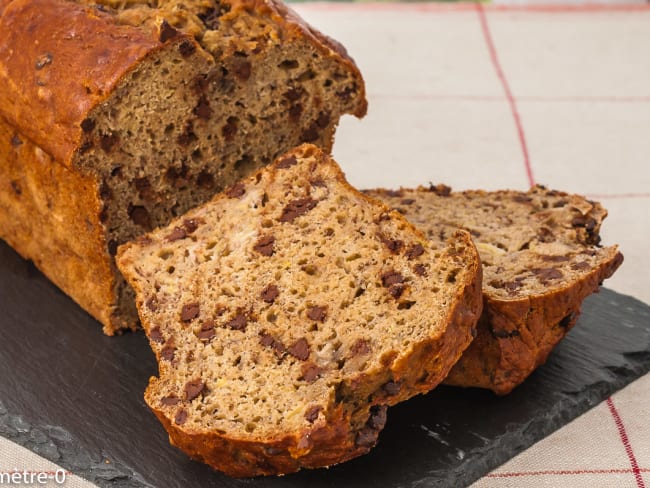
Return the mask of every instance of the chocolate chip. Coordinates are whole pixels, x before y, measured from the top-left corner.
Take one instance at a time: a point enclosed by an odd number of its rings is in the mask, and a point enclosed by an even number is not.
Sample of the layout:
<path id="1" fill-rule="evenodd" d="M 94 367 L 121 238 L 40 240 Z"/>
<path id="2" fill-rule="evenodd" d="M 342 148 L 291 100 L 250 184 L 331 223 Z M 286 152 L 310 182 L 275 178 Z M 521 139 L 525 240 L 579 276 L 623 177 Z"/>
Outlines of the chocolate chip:
<path id="1" fill-rule="evenodd" d="M 289 347 L 288 350 L 289 354 L 290 354 L 298 359 L 303 361 L 307 360 L 310 354 L 310 348 L 309 344 L 305 338 L 300 338 Z"/>
<path id="2" fill-rule="evenodd" d="M 300 137 L 302 142 L 313 142 L 317 141 L 320 135 L 316 123 L 312 123 L 310 127 L 304 131 L 302 133 Z"/>
<path id="3" fill-rule="evenodd" d="M 105 134 L 100 137 L 100 146 L 104 152 L 109 153 L 115 145 L 119 140 L 118 135 L 114 134 Z"/>
<path id="4" fill-rule="evenodd" d="M 145 207 L 141 206 L 132 206 L 128 213 L 131 220 L 137 225 L 146 229 L 151 229 L 151 222 L 149 213 Z"/>
<path id="5" fill-rule="evenodd" d="M 281 160 L 276 164 L 276 168 L 280 169 L 284 169 L 288 168 L 297 164 L 297 160 L 294 156 L 291 156 L 284 158 Z"/>
<path id="6" fill-rule="evenodd" d="M 426 268 L 425 265 L 421 264 L 416 264 L 413 269 L 414 273 L 418 275 L 419 276 L 426 276 L 427 274 Z"/>
<path id="7" fill-rule="evenodd" d="M 404 279 L 402 275 L 396 271 L 392 270 L 387 272 L 385 272 L 381 277 L 383 287 L 389 287 L 396 284 L 403 283 Z"/>
<path id="8" fill-rule="evenodd" d="M 330 121 L 330 114 L 326 112 L 320 112 L 317 119 L 316 120 L 316 124 L 322 129 L 324 129 L 329 125 Z"/>
<path id="9" fill-rule="evenodd" d="M 187 237 L 187 233 L 186 232 L 183 228 L 179 227 L 175 227 L 166 237 L 167 241 L 171 242 L 186 238 Z"/>
<path id="10" fill-rule="evenodd" d="M 203 341 L 208 341 L 212 339 L 215 335 L 215 326 L 214 321 L 208 320 L 201 325 L 201 328 L 197 335 L 198 338 Z"/>
<path id="11" fill-rule="evenodd" d="M 327 185 L 323 179 L 320 178 L 310 181 L 310 184 L 314 187 L 328 188 L 327 187 Z"/>
<path id="12" fill-rule="evenodd" d="M 273 284 L 269 284 L 261 293 L 261 297 L 264 302 L 269 303 L 273 303 L 279 295 L 279 290 L 277 286 Z"/>
<path id="13" fill-rule="evenodd" d="M 300 216 L 305 214 L 316 206 L 318 202 L 308 197 L 306 198 L 298 199 L 291 202 L 284 208 L 281 215 L 278 220 L 281 222 L 291 222 L 296 218 Z"/>
<path id="14" fill-rule="evenodd" d="M 188 415 L 186 410 L 185 409 L 181 409 L 176 413 L 175 418 L 175 422 L 177 425 L 181 425 L 185 423 L 187 419 Z"/>
<path id="15" fill-rule="evenodd" d="M 275 237 L 266 235 L 268 236 L 263 236 L 259 238 L 256 244 L 254 245 L 253 249 L 261 254 L 265 256 L 269 256 L 273 255 L 274 251 L 274 247 Z"/>
<path id="16" fill-rule="evenodd" d="M 159 39 L 161 43 L 164 43 L 171 39 L 175 38 L 179 33 L 176 29 L 169 24 L 166 20 L 163 20 L 160 25 L 159 30 Z"/>
<path id="17" fill-rule="evenodd" d="M 184 57 L 187 57 L 193 54 L 196 50 L 196 45 L 192 42 L 188 40 L 183 42 L 179 45 L 179 50 L 180 54 Z"/>
<path id="18" fill-rule="evenodd" d="M 553 268 L 535 268 L 530 271 L 537 277 L 539 281 L 545 284 L 549 281 L 563 278 L 563 273 L 559 269 Z"/>
<path id="19" fill-rule="evenodd" d="M 168 396 L 166 396 L 161 398 L 160 403 L 165 406 L 172 406 L 177 405 L 181 401 L 176 395 L 172 394 Z"/>
<path id="20" fill-rule="evenodd" d="M 241 331 L 245 330 L 248 321 L 246 317 L 242 312 L 238 312 L 232 319 L 225 324 L 225 326 L 231 329 Z"/>
<path id="21" fill-rule="evenodd" d="M 275 352 L 278 357 L 281 357 L 286 351 L 286 346 L 279 340 L 270 334 L 263 331 L 260 335 L 260 344 L 266 347 L 271 347 Z"/>
<path id="22" fill-rule="evenodd" d="M 326 318 L 327 314 L 327 306 L 315 306 L 307 308 L 307 314 L 308 318 L 315 321 L 324 322 Z"/>
<path id="23" fill-rule="evenodd" d="M 162 344 L 163 342 L 164 344 L 164 338 L 162 334 L 159 326 L 153 326 L 149 331 L 149 337 L 151 341 Z"/>
<path id="24" fill-rule="evenodd" d="M 355 440 L 355 444 L 360 447 L 370 448 L 374 446 L 376 442 L 378 435 L 378 431 L 368 426 L 364 426 L 357 434 Z"/>
<path id="25" fill-rule="evenodd" d="M 292 102 L 294 102 L 298 100 L 303 96 L 304 92 L 304 90 L 300 87 L 298 88 L 291 88 L 283 94 L 283 97 Z"/>
<path id="26" fill-rule="evenodd" d="M 185 230 L 187 234 L 191 234 L 197 230 L 200 224 L 206 223 L 201 219 L 186 219 L 184 220 L 183 221 L 183 227 Z"/>
<path id="27" fill-rule="evenodd" d="M 185 397 L 186 401 L 191 401 L 199 396 L 203 391 L 205 387 L 205 383 L 200 379 L 194 379 L 196 380 L 191 380 L 187 382 L 184 388 Z"/>
<path id="28" fill-rule="evenodd" d="M 514 195 L 512 199 L 514 202 L 521 203 L 528 203 L 532 201 L 532 197 L 525 195 L 517 194 L 515 195 Z"/>
<path id="29" fill-rule="evenodd" d="M 170 362 L 174 360 L 176 348 L 173 344 L 166 344 L 161 350 L 160 354 L 162 358 L 163 359 Z"/>
<path id="30" fill-rule="evenodd" d="M 46 66 L 52 63 L 53 57 L 51 53 L 46 53 L 37 57 L 35 64 L 35 66 L 36 70 L 40 70 Z"/>
<path id="31" fill-rule="evenodd" d="M 306 411 L 304 416 L 306 420 L 310 423 L 312 423 L 316 420 L 317 420 L 319 414 L 322 410 L 322 406 L 318 405 L 311 405 Z"/>
<path id="32" fill-rule="evenodd" d="M 229 117 L 226 124 L 222 128 L 222 134 L 226 141 L 232 141 L 237 133 L 238 131 L 238 119 L 235 117 Z"/>
<path id="33" fill-rule="evenodd" d="M 181 312 L 181 320 L 185 322 L 189 322 L 198 316 L 200 312 L 200 306 L 198 302 L 193 302 L 183 306 Z"/>
<path id="34" fill-rule="evenodd" d="M 240 182 L 239 182 L 234 185 L 228 188 L 225 192 L 226 195 L 230 198 L 239 198 L 245 194 L 246 190 L 244 183 Z"/>
<path id="35" fill-rule="evenodd" d="M 389 250 L 393 254 L 399 254 L 404 245 L 403 241 L 396 239 L 391 239 L 383 235 L 379 235 L 380 240 Z"/>
<path id="36" fill-rule="evenodd" d="M 393 285 L 389 288 L 389 292 L 392 297 L 396 299 L 400 297 L 403 293 L 405 289 L 405 286 L 400 284 L 395 284 L 397 285 Z"/>
<path id="37" fill-rule="evenodd" d="M 234 58 L 231 64 L 231 68 L 233 72 L 238 79 L 243 82 L 247 81 L 250 77 L 252 72 L 252 65 L 248 60 L 240 58 Z"/>
<path id="38" fill-rule="evenodd" d="M 303 107 L 300 103 L 296 103 L 290 107 L 288 111 L 289 119 L 292 122 L 296 123 L 299 121 L 303 111 Z"/>
<path id="39" fill-rule="evenodd" d="M 212 110 L 209 104 L 208 100 L 205 96 L 201 96 L 199 99 L 197 104 L 193 111 L 196 116 L 201 119 L 208 120 L 212 115 Z"/>
<path id="40" fill-rule="evenodd" d="M 81 123 L 80 125 L 82 130 L 86 133 L 90 132 L 95 128 L 96 124 L 96 123 L 93 119 L 89 118 L 85 118 Z"/>
<path id="41" fill-rule="evenodd" d="M 387 395 L 392 396 L 396 395 L 400 392 L 401 386 L 400 382 L 396 382 L 391 380 L 384 384 L 383 389 L 385 391 Z"/>
<path id="42" fill-rule="evenodd" d="M 371 349 L 369 340 L 360 338 L 355 341 L 350 348 L 350 357 L 365 355 L 369 353 Z"/>
<path id="43" fill-rule="evenodd" d="M 573 263 L 571 266 L 572 269 L 578 271 L 583 271 L 588 269 L 592 267 L 591 266 L 588 261 L 580 261 L 582 262 Z"/>
<path id="44" fill-rule="evenodd" d="M 316 381 L 323 374 L 324 370 L 312 362 L 308 362 L 301 365 L 301 375 L 300 379 L 301 379 L 309 383 Z"/>
<path id="45" fill-rule="evenodd" d="M 430 182 L 429 190 L 437 195 L 442 197 L 446 197 L 450 196 L 452 188 L 448 186 L 443 184 L 434 185 Z"/>
<path id="46" fill-rule="evenodd" d="M 405 254 L 408 259 L 410 260 L 416 258 L 420 256 L 424 253 L 424 247 L 420 244 L 415 244 L 408 249 Z"/>
<path id="47" fill-rule="evenodd" d="M 383 429 L 386 423 L 387 417 L 387 405 L 376 405 L 370 408 L 370 416 L 368 420 L 367 425 L 373 429 L 379 431 Z"/>
<path id="48" fill-rule="evenodd" d="M 558 255 L 542 255 L 541 258 L 543 261 L 550 262 L 564 262 L 569 261 L 569 257 L 568 256 Z"/>
<path id="49" fill-rule="evenodd" d="M 13 135 L 10 142 L 13 147 L 17 147 L 23 144 L 22 140 L 19 137 L 18 135 Z"/>
<path id="50" fill-rule="evenodd" d="M 557 201 L 553 204 L 554 209 L 555 208 L 561 208 L 568 204 L 568 200 L 564 199 L 561 199 Z"/>

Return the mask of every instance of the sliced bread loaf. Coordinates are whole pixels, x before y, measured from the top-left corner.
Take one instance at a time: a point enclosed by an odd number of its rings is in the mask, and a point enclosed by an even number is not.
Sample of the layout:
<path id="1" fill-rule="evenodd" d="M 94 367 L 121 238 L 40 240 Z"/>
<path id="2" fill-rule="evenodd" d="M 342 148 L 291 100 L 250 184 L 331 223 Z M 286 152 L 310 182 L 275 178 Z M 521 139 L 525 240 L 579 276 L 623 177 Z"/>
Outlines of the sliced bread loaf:
<path id="1" fill-rule="evenodd" d="M 597 290 L 601 282 L 612 275 L 624 259 L 616 247 L 599 247 L 599 228 L 607 213 L 601 205 L 581 197 L 536 186 L 527 192 L 507 191 L 488 192 L 480 191 L 453 192 L 444 185 L 408 190 L 373 190 L 366 193 L 382 200 L 403 214 L 427 235 L 437 246 L 460 227 L 470 231 L 479 251 L 483 266 L 484 309 L 478 328 L 478 335 L 444 382 L 453 385 L 487 388 L 504 395 L 521 383 L 540 365 L 544 363 L 552 350 L 576 322 L 583 299 Z"/>
<path id="2" fill-rule="evenodd" d="M 145 394 L 146 401 L 170 434 L 171 442 L 193 457 L 233 476 L 277 474 L 334 464 L 368 452 L 386 422 L 386 407 L 437 386 L 471 340 L 482 304 L 480 287 L 481 271 L 479 258 L 468 232 L 453 232 L 445 242 L 431 243 L 398 213 L 356 191 L 347 182 L 336 163 L 315 146 L 303 145 L 280 158 L 273 164 L 166 226 L 119 248 L 117 264 L 135 290 L 141 320 L 159 363 L 159 377 L 152 378 Z"/>
<path id="3" fill-rule="evenodd" d="M 314 142 L 329 150 L 341 114 L 365 115 L 366 105 L 362 76 L 343 48 L 305 23 L 278 0 L 126 0 L 0 0 L 0 235 L 102 323 L 107 334 L 136 325 L 137 317 L 133 296 L 114 266 L 116 246 L 173 219 L 301 142 Z"/>

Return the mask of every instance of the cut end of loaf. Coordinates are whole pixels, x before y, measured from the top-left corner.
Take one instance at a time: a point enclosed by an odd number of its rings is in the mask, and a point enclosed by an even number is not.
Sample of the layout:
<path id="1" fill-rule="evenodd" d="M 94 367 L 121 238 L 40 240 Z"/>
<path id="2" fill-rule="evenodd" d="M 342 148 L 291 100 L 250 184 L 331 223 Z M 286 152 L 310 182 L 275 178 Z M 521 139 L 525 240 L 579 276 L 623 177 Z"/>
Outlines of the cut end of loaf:
<path id="1" fill-rule="evenodd" d="M 334 464 L 369 451 L 386 421 L 386 407 L 436 386 L 469 343 L 481 306 L 479 257 L 467 233 L 459 232 L 440 245 L 432 245 L 398 214 L 349 187 L 336 163 L 315 146 L 304 145 L 280 157 L 272 166 L 237 184 L 172 224 L 119 249 L 118 265 L 136 291 L 141 319 L 159 362 L 159 377 L 152 380 L 146 394 L 147 402 L 167 428 L 174 443 L 193 456 L 233 476 L 283 473 Z"/>
<path id="2" fill-rule="evenodd" d="M 438 244 L 460 227 L 470 232 L 481 256 L 483 271 L 483 290 L 486 306 L 478 327 L 478 335 L 444 382 L 455 385 L 487 388 L 504 395 L 524 381 L 533 370 L 544 363 L 551 351 L 577 321 L 583 299 L 597 290 L 601 282 L 612 275 L 624 259 L 616 246 L 600 247 L 599 229 L 608 212 L 599 204 L 580 196 L 536 186 L 527 192 L 507 191 L 488 192 L 478 191 L 453 192 L 444 185 L 432 185 L 428 188 L 389 190 L 372 190 L 365 193 L 380 199 L 397 210 L 426 234 L 431 242 Z"/>

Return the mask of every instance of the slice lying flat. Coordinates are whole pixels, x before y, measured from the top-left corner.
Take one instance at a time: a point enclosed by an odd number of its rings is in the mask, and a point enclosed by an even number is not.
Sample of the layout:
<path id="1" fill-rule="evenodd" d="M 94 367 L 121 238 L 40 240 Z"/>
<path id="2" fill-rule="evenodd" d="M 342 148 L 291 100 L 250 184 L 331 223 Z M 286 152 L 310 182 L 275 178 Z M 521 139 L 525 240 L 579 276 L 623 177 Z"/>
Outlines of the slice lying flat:
<path id="1" fill-rule="evenodd" d="M 458 230 L 442 243 L 431 243 L 398 213 L 350 187 L 336 163 L 313 145 L 303 145 L 166 227 L 120 248 L 117 264 L 135 290 L 141 320 L 159 363 L 159 377 L 151 379 L 144 398 L 170 434 L 171 441 L 191 456 L 233 476 L 277 474 L 334 464 L 367 452 L 374 445 L 386 419 L 386 407 L 435 387 L 446 375 L 470 342 L 481 310 L 481 268 L 478 254 L 468 233 Z"/>
<path id="2" fill-rule="evenodd" d="M 453 385 L 487 388 L 504 395 L 521 383 L 540 365 L 544 363 L 552 350 L 576 322 L 583 299 L 597 290 L 601 282 L 612 275 L 624 259 L 616 247 L 599 247 L 599 228 L 607 213 L 601 205 L 579 196 L 551 190 L 538 186 L 527 192 L 505 191 L 490 192 L 480 191 L 452 192 L 444 184 L 428 188 L 404 189 L 398 191 L 374 190 L 365 192 L 395 208 L 426 234 L 434 245 L 438 245 L 459 228 L 470 231 L 479 251 L 483 266 L 484 309 L 478 328 L 478 335 L 444 382 Z"/>

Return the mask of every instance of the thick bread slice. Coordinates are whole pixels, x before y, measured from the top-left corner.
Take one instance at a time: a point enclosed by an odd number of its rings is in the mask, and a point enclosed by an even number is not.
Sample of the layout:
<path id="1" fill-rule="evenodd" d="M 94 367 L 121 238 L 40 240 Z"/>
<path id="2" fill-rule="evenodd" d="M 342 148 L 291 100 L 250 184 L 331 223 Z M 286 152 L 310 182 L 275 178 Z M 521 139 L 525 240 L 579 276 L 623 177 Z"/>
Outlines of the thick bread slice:
<path id="1" fill-rule="evenodd" d="M 616 247 L 599 247 L 599 228 L 607 213 L 601 205 L 581 197 L 536 186 L 527 192 L 507 191 L 488 192 L 480 191 L 452 192 L 444 185 L 408 190 L 373 190 L 365 193 L 381 199 L 402 213 L 438 245 L 459 228 L 464 228 L 471 233 L 480 253 L 483 266 L 484 309 L 478 328 L 478 335 L 444 382 L 453 385 L 488 388 L 499 394 L 505 394 L 521 383 L 540 365 L 544 363 L 552 350 L 576 322 L 583 299 L 597 290 L 601 282 L 612 275 L 622 262 L 623 257 Z"/>
<path id="2" fill-rule="evenodd" d="M 446 375 L 471 340 L 481 307 L 479 256 L 467 232 L 457 231 L 444 243 L 432 244 L 398 213 L 356 191 L 345 180 L 337 164 L 314 145 L 303 145 L 281 157 L 272 166 L 241 182 L 171 224 L 119 249 L 117 263 L 136 293 L 141 320 L 159 362 L 159 378 L 152 378 L 144 397 L 170 434 L 171 442 L 193 457 L 233 476 L 277 474 L 330 465 L 364 454 L 374 445 L 386 419 L 386 407 L 435 387 Z"/>
<path id="3" fill-rule="evenodd" d="M 363 81 L 357 67 L 340 45 L 312 28 L 278 0 L 0 0 L 0 237 L 29 259 L 103 325 L 107 335 L 138 325 L 133 294 L 115 267 L 114 256 L 118 245 L 170 221 L 302 142 L 312 142 L 330 150 L 339 118 L 346 113 L 364 116 L 367 107 Z"/>

